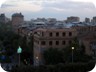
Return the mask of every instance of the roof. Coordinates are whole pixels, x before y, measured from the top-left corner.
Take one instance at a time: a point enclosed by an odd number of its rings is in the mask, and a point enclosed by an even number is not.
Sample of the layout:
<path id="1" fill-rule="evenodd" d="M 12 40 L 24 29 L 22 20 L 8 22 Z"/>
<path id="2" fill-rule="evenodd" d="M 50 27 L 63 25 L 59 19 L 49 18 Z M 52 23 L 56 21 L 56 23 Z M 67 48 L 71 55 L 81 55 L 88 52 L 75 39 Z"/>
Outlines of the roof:
<path id="1" fill-rule="evenodd" d="M 14 17 L 25 17 L 20 13 L 15 13 L 11 16 Z"/>
<path id="2" fill-rule="evenodd" d="M 76 31 L 76 29 L 72 28 L 63 28 L 59 29 L 55 28 L 39 28 L 35 30 L 38 31 L 55 31 L 53 32 L 57 31 L 55 32 L 59 31 L 61 32 L 64 31 Z"/>

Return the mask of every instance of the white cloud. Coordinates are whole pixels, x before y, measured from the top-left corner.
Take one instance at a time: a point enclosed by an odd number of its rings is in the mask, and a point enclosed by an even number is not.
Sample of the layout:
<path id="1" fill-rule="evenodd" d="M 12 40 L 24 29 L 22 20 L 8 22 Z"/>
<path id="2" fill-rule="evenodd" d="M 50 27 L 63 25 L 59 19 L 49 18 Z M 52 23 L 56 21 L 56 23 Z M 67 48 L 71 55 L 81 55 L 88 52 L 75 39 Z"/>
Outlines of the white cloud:
<path id="1" fill-rule="evenodd" d="M 14 0 L 14 1 L 9 0 L 11 1 L 7 2 L 6 1 L 3 5 L 5 4 L 10 6 L 11 7 L 7 7 L 3 8 L 3 6 L 0 8 L 2 8 L 1 11 L 3 11 L 7 12 L 5 11 L 10 12 L 17 12 L 20 11 L 18 12 L 22 11 L 20 12 L 24 11 L 28 11 L 37 12 L 43 9 L 43 6 L 42 8 L 41 4 L 28 3 L 30 2 L 28 1 L 24 1 L 20 0 L 19 2 Z M 11 6 L 12 5 L 13 5 L 15 6 Z"/>
<path id="2" fill-rule="evenodd" d="M 6 0 L 1 0 L 0 3 L 0 8 L 1 6 Z"/>
<path id="3" fill-rule="evenodd" d="M 73 0 L 71 1 L 82 2 L 90 2 L 94 4 L 96 8 L 96 0 Z"/>
<path id="4" fill-rule="evenodd" d="M 2 9 L 0 9 L 0 13 L 3 12 L 7 14 L 11 13 L 10 14 L 10 15 L 16 12 L 21 12 L 25 14 L 25 16 L 28 15 L 27 17 L 31 17 L 30 18 L 34 16 L 35 17 L 41 16 L 46 17 L 52 17 L 50 16 L 56 17 L 57 15 L 57 18 L 63 18 L 64 16 L 66 17 L 70 15 L 73 15 L 83 17 L 91 17 L 95 15 L 96 15 L 96 11 L 95 7 L 92 3 L 92 2 L 85 0 L 83 1 L 84 0 L 79 1 L 81 0 L 8 0 L 2 5 Z"/>
<path id="5" fill-rule="evenodd" d="M 59 11 L 65 11 L 65 9 L 59 8 L 53 8 L 54 10 Z"/>

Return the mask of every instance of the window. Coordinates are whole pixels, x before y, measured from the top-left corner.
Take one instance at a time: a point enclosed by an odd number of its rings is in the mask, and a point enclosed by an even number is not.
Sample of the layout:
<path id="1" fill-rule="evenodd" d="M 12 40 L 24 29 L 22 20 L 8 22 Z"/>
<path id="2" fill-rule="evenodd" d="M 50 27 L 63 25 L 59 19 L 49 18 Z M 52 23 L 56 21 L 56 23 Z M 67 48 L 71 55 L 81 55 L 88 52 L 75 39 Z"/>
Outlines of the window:
<path id="1" fill-rule="evenodd" d="M 59 41 L 56 41 L 56 45 L 59 45 Z"/>
<path id="2" fill-rule="evenodd" d="M 46 44 L 45 41 L 41 41 L 41 45 L 45 45 Z"/>
<path id="3" fill-rule="evenodd" d="M 44 32 L 42 32 L 42 36 L 44 36 Z"/>
<path id="4" fill-rule="evenodd" d="M 72 36 L 72 32 L 69 32 L 69 36 Z"/>
<path id="5" fill-rule="evenodd" d="M 59 36 L 59 32 L 56 32 L 56 36 Z"/>
<path id="6" fill-rule="evenodd" d="M 67 34 L 64 32 L 63 31 L 62 36 L 65 36 Z"/>
<path id="7" fill-rule="evenodd" d="M 52 45 L 52 41 L 49 41 L 49 45 Z"/>
<path id="8" fill-rule="evenodd" d="M 51 38 L 53 34 L 52 33 L 51 31 L 49 34 L 49 35 Z"/>
<path id="9" fill-rule="evenodd" d="M 65 45 L 67 43 L 64 41 L 62 41 L 62 45 Z"/>

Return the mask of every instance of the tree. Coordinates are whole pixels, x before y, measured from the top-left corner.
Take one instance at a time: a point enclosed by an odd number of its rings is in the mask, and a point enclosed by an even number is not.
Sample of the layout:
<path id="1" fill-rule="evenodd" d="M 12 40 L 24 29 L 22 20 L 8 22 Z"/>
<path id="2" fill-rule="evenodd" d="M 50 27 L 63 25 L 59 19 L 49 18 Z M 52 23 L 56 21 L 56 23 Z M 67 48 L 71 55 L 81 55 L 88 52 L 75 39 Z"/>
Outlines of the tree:
<path id="1" fill-rule="evenodd" d="M 56 48 L 49 48 L 48 50 L 44 51 L 44 55 L 43 53 L 44 59 L 46 64 L 56 64 L 64 62 L 63 61 L 63 57 L 62 59 L 63 56 L 61 51 Z"/>
<path id="2" fill-rule="evenodd" d="M 74 59 L 73 57 L 75 63 L 76 62 L 86 62 L 90 61 L 91 57 L 85 54 L 85 47 L 82 42 L 81 46 L 80 44 L 79 46 L 79 42 L 77 38 L 75 38 L 73 42 L 74 43 L 72 43 L 68 46 L 63 49 L 62 52 L 63 50 L 63 55 L 64 61 L 68 62 L 72 62 L 72 47 L 74 47 L 73 53 L 74 53 L 73 55 Z"/>

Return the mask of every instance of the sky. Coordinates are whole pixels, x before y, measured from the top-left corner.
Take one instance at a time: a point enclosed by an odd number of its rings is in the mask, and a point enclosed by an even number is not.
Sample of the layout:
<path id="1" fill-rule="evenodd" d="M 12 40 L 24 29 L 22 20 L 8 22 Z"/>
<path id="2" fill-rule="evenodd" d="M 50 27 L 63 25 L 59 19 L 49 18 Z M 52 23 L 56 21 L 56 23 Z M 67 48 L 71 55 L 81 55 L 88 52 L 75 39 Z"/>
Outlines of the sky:
<path id="1" fill-rule="evenodd" d="M 94 0 L 6 0 L 2 5 L 1 4 L 0 13 L 5 13 L 6 16 L 10 18 L 11 18 L 12 14 L 16 13 L 20 13 L 21 12 L 24 16 L 25 20 L 35 19 L 38 18 L 55 18 L 59 20 L 66 20 L 68 16 L 69 17 L 72 16 L 76 16 L 80 17 L 80 20 L 83 21 L 85 17 L 91 18 L 92 20 L 92 17 L 96 16 L 96 6 L 95 8 L 96 4 L 95 6 L 96 1 Z"/>

